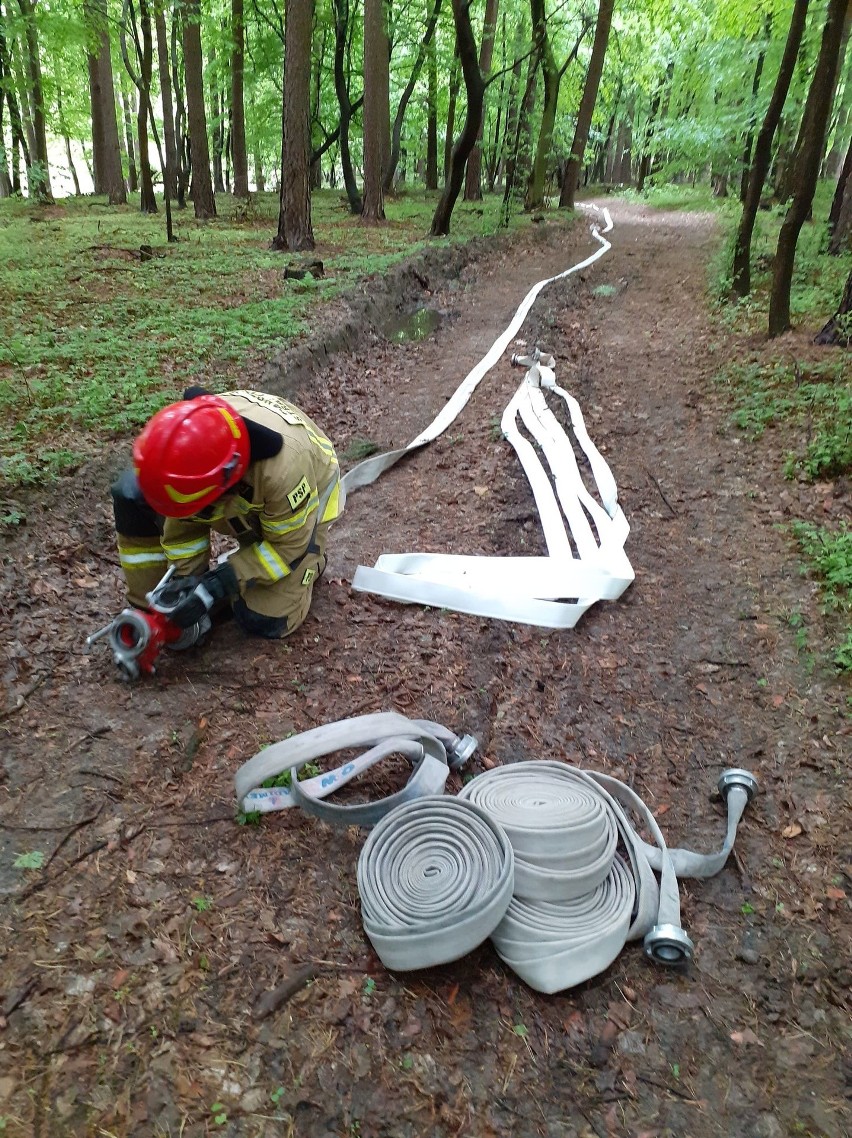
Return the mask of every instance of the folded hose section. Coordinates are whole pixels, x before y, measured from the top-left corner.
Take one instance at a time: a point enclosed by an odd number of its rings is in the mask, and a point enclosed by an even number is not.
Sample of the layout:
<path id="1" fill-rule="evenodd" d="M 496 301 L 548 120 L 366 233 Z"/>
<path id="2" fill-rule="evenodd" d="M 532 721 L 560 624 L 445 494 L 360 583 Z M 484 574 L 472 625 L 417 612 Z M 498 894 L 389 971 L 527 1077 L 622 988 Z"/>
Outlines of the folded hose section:
<path id="1" fill-rule="evenodd" d="M 618 599 L 635 577 L 623 548 L 630 528 L 617 500 L 617 486 L 608 465 L 588 435 L 578 402 L 556 383 L 553 358 L 536 353 L 512 360 L 528 369 L 520 387 L 502 414 L 501 432 L 515 450 L 531 488 L 542 525 L 547 555 L 539 558 L 418 553 L 381 555 L 374 567 L 358 566 L 352 587 L 393 599 L 555 629 L 573 628 L 585 611 L 597 601 Z M 341 484 L 344 495 L 371 483 L 403 457 L 433 441 L 454 421 L 488 371 L 498 362 L 514 338 L 543 287 L 594 263 L 612 247 L 603 235 L 613 228 L 608 210 L 602 210 L 604 227 L 591 226 L 591 233 L 599 248 L 590 256 L 551 278 L 539 282 L 528 291 L 508 326 L 479 363 L 471 370 L 433 422 L 405 447 L 366 459 L 344 475 Z M 565 431 L 544 398 L 546 391 L 565 404 L 571 435 Z M 593 490 L 589 491 L 573 450 L 576 444 Z"/>
<path id="2" fill-rule="evenodd" d="M 392 808 L 413 798 L 442 793 L 450 770 L 462 766 L 476 749 L 476 740 L 470 735 L 458 736 L 440 724 L 425 720 L 412 720 L 394 712 L 379 712 L 329 723 L 288 738 L 262 750 L 240 767 L 235 776 L 235 788 L 240 809 L 246 812 L 271 812 L 299 805 L 306 812 L 333 824 L 372 826 Z M 395 754 L 401 755 L 411 766 L 411 774 L 401 790 L 383 799 L 362 804 L 345 805 L 323 802 L 324 798 L 379 762 Z M 364 752 L 338 767 L 299 782 L 297 771 L 306 764 L 338 751 L 365 748 Z M 261 784 L 288 771 L 292 772 L 289 786 L 263 788 Z"/>

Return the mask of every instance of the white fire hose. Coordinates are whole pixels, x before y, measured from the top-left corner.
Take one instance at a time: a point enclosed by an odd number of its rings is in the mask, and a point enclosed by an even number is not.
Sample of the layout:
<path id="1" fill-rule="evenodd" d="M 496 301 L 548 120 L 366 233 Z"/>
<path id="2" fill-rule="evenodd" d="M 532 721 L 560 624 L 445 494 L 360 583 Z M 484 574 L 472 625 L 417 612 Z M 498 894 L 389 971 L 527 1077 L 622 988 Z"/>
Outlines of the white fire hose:
<path id="1" fill-rule="evenodd" d="M 571 628 L 597 600 L 618 598 L 635 577 L 623 548 L 630 528 L 617 502 L 617 487 L 610 469 L 588 436 L 578 402 L 556 384 L 553 358 L 536 353 L 528 357 L 513 357 L 513 361 L 528 368 L 523 382 L 502 415 L 501 430 L 518 455 L 531 486 L 541 520 L 548 553 L 546 557 L 514 557 L 429 554 L 382 555 L 373 568 L 358 566 L 352 586 L 397 600 L 552 628 Z M 604 227 L 592 226 L 591 234 L 601 247 L 589 257 L 530 289 L 509 325 L 482 360 L 470 372 L 434 421 L 406 447 L 367 459 L 348 472 L 341 481 L 344 494 L 371 483 L 404 456 L 437 438 L 458 416 L 485 375 L 504 354 L 543 287 L 594 264 L 611 246 L 603 234 L 613 229 L 609 211 L 603 209 Z M 574 440 L 588 462 L 597 498 L 587 489 L 574 454 L 572 443 L 544 399 L 547 390 L 567 404 Z M 520 425 L 534 438 L 538 451 L 521 431 Z M 541 450 L 550 472 L 538 456 Z"/>
<path id="2" fill-rule="evenodd" d="M 240 809 L 246 812 L 273 812 L 299 805 L 307 812 L 333 824 L 372 826 L 395 806 L 417 796 L 442 794 L 450 769 L 459 769 L 475 751 L 478 742 L 470 735 L 458 736 L 439 724 L 424 720 L 411 720 L 394 712 L 381 712 L 328 723 L 279 742 L 259 752 L 239 768 L 235 776 L 235 788 Z M 381 800 L 365 804 L 335 805 L 321 800 L 394 753 L 402 755 L 413 769 L 402 790 Z M 338 751 L 364 747 L 369 748 L 338 767 L 300 782 L 296 776 L 299 769 L 308 763 Z M 290 786 L 263 788 L 261 784 L 291 770 Z"/>
<path id="3" fill-rule="evenodd" d="M 459 945 L 491 938 L 499 956 L 533 989 L 550 993 L 571 987 L 607 969 L 628 941 L 643 938 L 645 952 L 653 961 L 673 966 L 692 958 L 693 944 L 681 926 L 677 875 L 706 878 L 721 871 L 733 846 L 739 820 L 758 786 L 750 772 L 734 769 L 724 772 L 717 785 L 727 804 L 727 833 L 720 851 L 707 855 L 669 848 L 650 810 L 632 790 L 617 779 L 545 760 L 517 763 L 482 774 L 463 787 L 459 799 L 477 806 L 506 836 L 514 851 L 514 892 L 500 921 L 492 926 L 493 911 L 478 924 L 476 904 L 492 887 L 477 848 L 469 854 L 464 815 L 452 816 L 453 827 L 442 830 L 431 824 L 433 801 L 413 802 L 387 815 L 363 849 L 357 870 L 366 931 L 385 965 L 396 970 L 419 969 L 438 962 L 432 938 L 423 952 L 423 936 L 435 916 L 428 883 L 441 875 L 446 846 L 465 861 L 453 867 L 454 896 L 472 898 L 471 908 L 459 903 L 439 926 L 448 943 L 446 960 L 457 959 Z M 397 825 L 411 827 L 422 810 L 424 823 L 418 832 L 416 887 L 407 889 L 411 868 L 398 858 Z M 375 897 L 394 896 L 393 912 L 384 912 L 380 935 L 376 937 Z M 636 831 L 629 812 L 647 828 L 655 844 L 646 843 Z M 393 855 L 383 856 L 379 835 L 392 844 Z M 455 937 L 456 921 L 464 936 Z"/>

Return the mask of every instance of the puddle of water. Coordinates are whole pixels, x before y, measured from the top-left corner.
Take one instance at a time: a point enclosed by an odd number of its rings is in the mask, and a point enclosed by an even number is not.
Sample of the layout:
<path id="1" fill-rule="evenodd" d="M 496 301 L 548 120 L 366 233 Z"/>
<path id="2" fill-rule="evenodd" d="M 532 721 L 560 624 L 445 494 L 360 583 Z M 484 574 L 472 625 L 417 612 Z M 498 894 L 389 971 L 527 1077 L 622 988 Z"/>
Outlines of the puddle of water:
<path id="1" fill-rule="evenodd" d="M 398 344 L 421 340 L 436 330 L 441 321 L 440 313 L 434 309 L 423 307 L 409 313 L 401 313 L 395 314 L 386 321 L 382 328 L 383 335 L 391 342 Z"/>

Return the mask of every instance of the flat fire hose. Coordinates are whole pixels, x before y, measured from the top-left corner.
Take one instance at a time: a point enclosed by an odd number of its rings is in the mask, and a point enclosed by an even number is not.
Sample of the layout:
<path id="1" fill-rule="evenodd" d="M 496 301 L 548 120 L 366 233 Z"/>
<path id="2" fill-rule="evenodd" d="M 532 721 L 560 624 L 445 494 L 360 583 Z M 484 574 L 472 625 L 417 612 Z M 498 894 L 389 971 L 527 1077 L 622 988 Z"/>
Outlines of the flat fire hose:
<path id="1" fill-rule="evenodd" d="M 458 736 L 440 724 L 425 720 L 412 720 L 393 712 L 381 712 L 328 723 L 281 741 L 260 751 L 238 769 L 235 776 L 235 788 L 240 808 L 247 813 L 279 811 L 297 805 L 307 812 L 333 824 L 371 826 L 397 805 L 417 797 L 442 793 L 450 770 L 461 768 L 476 748 L 476 740 L 470 735 Z M 321 801 L 326 797 L 384 759 L 395 754 L 402 755 L 411 765 L 411 774 L 402 790 L 383 799 L 363 804 L 339 805 Z M 340 750 L 369 748 L 337 768 L 301 781 L 297 777 L 298 769 L 307 764 Z M 289 787 L 261 787 L 262 783 L 287 771 L 292 771 Z"/>
<path id="2" fill-rule="evenodd" d="M 630 528 L 617 502 L 617 487 L 609 467 L 588 436 L 579 403 L 556 384 L 553 358 L 537 354 L 512 359 L 528 368 L 523 382 L 502 415 L 501 429 L 519 457 L 531 487 L 542 524 L 548 553 L 546 557 L 514 557 L 429 554 L 382 555 L 373 568 L 358 566 L 352 586 L 393 599 L 552 628 L 572 628 L 588 608 L 600 599 L 617 599 L 635 577 L 623 548 Z M 609 212 L 603 209 L 604 227 L 592 226 L 591 234 L 601 247 L 591 256 L 530 288 L 509 325 L 482 360 L 468 374 L 435 420 L 405 448 L 371 457 L 350 470 L 341 481 L 344 494 L 371 483 L 404 456 L 434 440 L 456 419 L 485 375 L 503 355 L 544 286 L 590 266 L 612 246 L 603 234 L 613 229 Z M 545 390 L 566 403 L 573 436 L 590 469 L 597 497 L 588 491 L 579 468 L 572 443 L 545 400 Z M 534 438 L 538 451 L 521 430 L 521 426 Z M 538 455 L 545 455 L 548 471 Z"/>
<path id="3" fill-rule="evenodd" d="M 466 785 L 455 801 L 477 807 L 474 817 L 450 808 L 451 799 L 422 799 L 390 812 L 371 834 L 358 861 L 358 885 L 362 901 L 364 928 L 385 965 L 395 970 L 419 969 L 455 959 L 490 936 L 499 956 L 534 990 L 551 993 L 574 986 L 606 970 L 628 941 L 644 937 L 645 953 L 656 962 L 673 966 L 691 958 L 694 945 L 681 927 L 677 876 L 708 877 L 720 871 L 733 847 L 738 821 L 758 786 L 749 771 L 726 770 L 718 782 L 728 813 L 726 839 L 718 852 L 708 855 L 668 848 L 652 813 L 635 793 L 617 779 L 545 760 L 518 763 L 482 774 Z M 500 890 L 494 885 L 495 866 L 480 850 L 482 817 L 506 838 L 514 854 L 513 891 L 501 920 L 494 922 L 493 897 L 505 898 L 505 876 Z M 644 842 L 627 813 L 632 812 L 649 831 L 656 845 Z"/>

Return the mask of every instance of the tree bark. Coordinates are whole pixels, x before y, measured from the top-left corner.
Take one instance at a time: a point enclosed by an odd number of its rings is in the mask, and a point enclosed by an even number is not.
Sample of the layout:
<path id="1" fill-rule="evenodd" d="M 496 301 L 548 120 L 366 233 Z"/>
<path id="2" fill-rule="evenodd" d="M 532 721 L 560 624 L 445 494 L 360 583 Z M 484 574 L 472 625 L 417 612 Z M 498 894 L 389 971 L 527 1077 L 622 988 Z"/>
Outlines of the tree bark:
<path id="1" fill-rule="evenodd" d="M 547 166 L 550 155 L 561 81 L 563 75 L 577 54 L 586 32 L 585 23 L 564 65 L 557 69 L 548 35 L 546 30 L 543 0 L 533 0 L 534 9 L 540 5 L 541 23 L 541 59 L 544 89 L 542 115 L 536 151 L 526 193 L 525 210 L 539 209 L 544 203 Z"/>
<path id="2" fill-rule="evenodd" d="M 103 0 L 92 0 L 84 5 L 84 18 L 90 30 L 91 42 L 96 51 L 87 50 L 92 126 L 94 189 L 96 193 L 108 194 L 110 204 L 126 204 L 127 193 L 122 170 L 120 146 L 106 6 Z"/>
<path id="3" fill-rule="evenodd" d="M 383 200 L 382 177 L 384 112 L 383 103 L 385 96 L 383 73 L 387 65 L 387 40 L 383 0 L 364 0 L 364 63 L 363 162 L 364 167 L 362 220 L 368 224 L 375 224 L 385 219 Z"/>
<path id="4" fill-rule="evenodd" d="M 428 45 L 427 118 L 426 159 L 425 182 L 427 190 L 436 190 L 438 186 L 438 149 L 437 126 L 437 55 L 434 36 Z"/>
<path id="5" fill-rule="evenodd" d="M 452 150 L 449 175 L 434 215 L 430 231 L 430 236 L 446 236 L 449 232 L 452 212 L 462 186 L 465 165 L 477 139 L 481 122 L 484 98 L 485 86 L 479 67 L 476 43 L 471 24 L 470 13 L 471 0 L 453 0 L 452 6 L 456 30 L 456 41 L 467 97 L 466 117 L 460 135 Z"/>
<path id="6" fill-rule="evenodd" d="M 442 0 L 434 0 L 433 8 L 429 14 L 423 38 L 408 81 L 402 93 L 395 117 L 391 137 L 391 148 L 389 161 L 383 177 L 383 189 L 386 193 L 391 191 L 397 166 L 399 162 L 401 146 L 401 135 L 405 112 L 412 95 L 428 53 L 429 47 L 432 42 L 440 10 Z M 495 4 L 497 0 L 489 0 Z"/>
<path id="7" fill-rule="evenodd" d="M 451 165 L 452 149 L 455 130 L 455 120 L 456 108 L 460 84 L 460 71 L 458 55 L 456 49 L 451 70 L 449 84 L 447 119 L 444 140 L 443 172 L 445 182 L 449 177 Z"/>
<path id="8" fill-rule="evenodd" d="M 465 178 L 464 201 L 482 201 L 481 176 L 483 128 L 485 116 L 483 112 L 476 141 L 467 162 Z M 479 59 L 479 68 L 485 84 L 491 69 L 498 11 L 498 0 L 486 0 L 483 27 L 483 33 Z M 543 8 L 544 0 L 540 0 Z"/>
<path id="9" fill-rule="evenodd" d="M 35 6 L 32 0 L 17 0 L 25 26 L 26 58 L 35 145 L 31 158 L 35 160 L 28 169 L 28 183 L 30 195 L 45 203 L 53 203 L 46 135 L 46 127 L 39 43 L 35 17 Z"/>
<path id="10" fill-rule="evenodd" d="M 177 155 L 174 110 L 168 48 L 168 33 L 163 6 L 163 0 L 155 0 L 155 25 L 157 44 L 158 69 L 163 119 L 163 138 L 165 154 L 165 169 L 163 173 L 164 189 L 171 201 L 177 198 Z"/>
<path id="11" fill-rule="evenodd" d="M 273 242 L 275 248 L 302 251 L 313 249 L 315 244 L 312 227 L 309 173 L 311 148 L 310 133 L 310 67 L 313 14 L 313 0 L 287 0 L 285 8 L 285 53 L 282 128 L 282 162 L 280 204 L 277 235 Z"/>
<path id="12" fill-rule="evenodd" d="M 844 213 L 844 205 L 847 198 L 852 205 L 852 141 L 850 141 L 842 168 L 839 175 L 828 218 L 828 224 L 830 235 L 828 250 L 832 255 L 838 255 L 842 250 L 848 234 L 848 218 L 846 227 L 841 224 Z"/>
<path id="13" fill-rule="evenodd" d="M 233 192 L 235 197 L 245 199 L 249 197 L 248 174 L 248 162 L 245 127 L 244 89 L 245 39 L 244 10 L 244 0 L 232 0 L 231 15 L 233 46 L 231 61 L 231 139 L 233 170 Z"/>
<path id="14" fill-rule="evenodd" d="M 198 220 L 216 217 L 216 205 L 211 176 L 203 82 L 201 37 L 200 32 L 200 0 L 185 0 L 183 23 L 184 57 L 188 122 L 194 214 Z"/>
<path id="15" fill-rule="evenodd" d="M 141 46 L 134 33 L 140 70 L 138 77 L 134 73 L 125 56 L 125 62 L 129 73 L 138 90 L 137 131 L 139 150 L 140 196 L 140 208 L 143 213 L 157 213 L 157 207 L 148 148 L 149 95 L 153 70 L 153 43 L 150 13 L 147 0 L 139 0 L 139 22 L 141 30 Z M 135 21 L 135 14 L 131 5 L 129 5 L 130 19 Z M 125 12 L 129 11 L 126 3 Z"/>
<path id="16" fill-rule="evenodd" d="M 745 297 L 750 293 L 750 256 L 753 231 L 762 192 L 771 161 L 773 139 L 779 123 L 794 71 L 805 26 L 809 0 L 795 0 L 784 50 L 773 90 L 755 145 L 743 210 L 734 246 L 732 288 L 735 295 Z"/>
<path id="17" fill-rule="evenodd" d="M 772 13 L 766 13 L 764 21 L 764 40 L 758 55 L 752 84 L 749 123 L 744 146 L 740 184 L 740 201 L 744 203 L 747 193 L 755 119 L 755 105 L 759 91 L 761 78 L 766 54 L 766 47 L 771 35 L 772 21 Z"/>
<path id="18" fill-rule="evenodd" d="M 124 74 L 120 74 L 120 92 L 124 125 L 124 136 L 126 143 L 126 151 L 128 166 L 128 175 L 127 182 L 128 188 L 131 193 L 138 191 L 138 180 L 136 158 L 136 146 L 133 129 L 133 116 L 136 112 L 135 104 L 131 88 L 128 88 Z"/>
<path id="19" fill-rule="evenodd" d="M 5 95 L 10 117 L 10 129 L 12 138 L 11 175 L 11 191 L 18 196 L 21 192 L 20 156 L 23 155 L 25 167 L 30 166 L 30 152 L 24 132 L 21 114 L 15 93 L 14 75 L 8 46 L 3 31 L 3 27 L 0 23 L 0 72 L 5 78 Z M 4 94 L 4 88 L 0 86 L 0 102 Z"/>
<path id="20" fill-rule="evenodd" d="M 848 0 L 828 0 L 825 23 L 816 66 L 805 106 L 804 117 L 807 127 L 803 137 L 793 185 L 793 199 L 781 228 L 775 259 L 769 311 L 769 336 L 774 337 L 790 329 L 790 295 L 797 242 L 800 231 L 811 210 L 830 110 Z"/>
<path id="21" fill-rule="evenodd" d="M 539 63 L 538 46 L 533 39 L 534 48 L 529 57 L 525 90 L 513 115 L 513 128 L 509 134 L 510 149 L 507 154 L 506 160 L 504 189 L 500 220 L 501 227 L 508 226 L 514 202 L 520 197 L 518 189 L 526 180 L 529 168 L 530 146 L 530 118 L 535 99 L 536 81 Z M 522 29 L 519 23 L 518 28 L 518 43 L 521 39 Z M 515 57 L 519 58 L 520 52 Z"/>
<path id="22" fill-rule="evenodd" d="M 560 207 L 574 209 L 575 195 L 596 102 L 609 38 L 615 0 L 600 0 L 592 51 L 579 109 L 570 156 L 564 170 L 562 188 L 559 203 Z"/>
<path id="23" fill-rule="evenodd" d="M 362 203 L 351 159 L 349 140 L 349 130 L 354 109 L 349 93 L 346 62 L 348 41 L 350 33 L 349 22 L 349 0 L 333 0 L 335 25 L 334 79 L 340 119 L 340 158 L 345 191 L 351 212 L 356 215 L 361 215 Z"/>
<path id="24" fill-rule="evenodd" d="M 172 10 L 171 39 L 171 80 L 174 102 L 175 165 L 176 183 L 176 201 L 179 209 L 184 209 L 186 205 L 186 195 L 190 178 L 190 162 L 184 127 L 186 120 L 186 109 L 182 81 L 182 70 L 178 63 L 183 37 L 183 9 L 175 5 Z"/>

